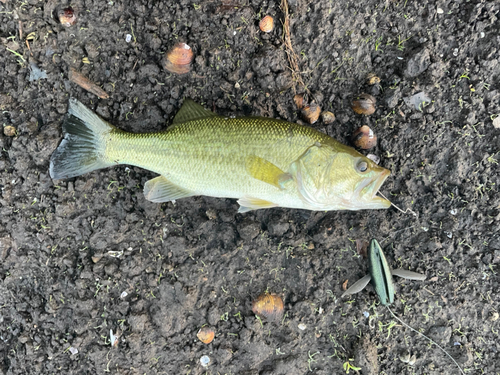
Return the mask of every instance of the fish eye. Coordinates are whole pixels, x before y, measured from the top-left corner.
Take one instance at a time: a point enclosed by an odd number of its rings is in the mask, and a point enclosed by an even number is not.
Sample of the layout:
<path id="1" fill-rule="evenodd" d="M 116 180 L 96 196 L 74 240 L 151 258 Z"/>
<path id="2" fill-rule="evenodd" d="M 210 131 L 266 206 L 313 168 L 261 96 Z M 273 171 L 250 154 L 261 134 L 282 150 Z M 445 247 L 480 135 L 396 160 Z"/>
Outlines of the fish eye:
<path id="1" fill-rule="evenodd" d="M 368 169 L 368 163 L 365 161 L 359 161 L 356 167 L 359 172 L 366 172 Z"/>

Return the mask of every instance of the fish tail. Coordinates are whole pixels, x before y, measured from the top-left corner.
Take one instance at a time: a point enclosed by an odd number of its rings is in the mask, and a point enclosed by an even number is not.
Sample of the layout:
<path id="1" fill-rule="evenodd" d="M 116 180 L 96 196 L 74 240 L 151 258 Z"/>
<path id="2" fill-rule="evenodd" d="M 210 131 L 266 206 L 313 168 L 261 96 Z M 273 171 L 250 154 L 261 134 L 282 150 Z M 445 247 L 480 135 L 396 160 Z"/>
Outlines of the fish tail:
<path id="1" fill-rule="evenodd" d="M 64 179 L 78 176 L 99 169 L 113 165 L 113 163 L 107 160 L 105 156 L 106 144 L 106 136 L 115 128 L 95 114 L 76 99 L 72 98 L 69 101 L 68 114 L 63 124 L 64 137 L 60 144 L 51 157 L 50 162 L 50 175 L 52 179 Z"/>

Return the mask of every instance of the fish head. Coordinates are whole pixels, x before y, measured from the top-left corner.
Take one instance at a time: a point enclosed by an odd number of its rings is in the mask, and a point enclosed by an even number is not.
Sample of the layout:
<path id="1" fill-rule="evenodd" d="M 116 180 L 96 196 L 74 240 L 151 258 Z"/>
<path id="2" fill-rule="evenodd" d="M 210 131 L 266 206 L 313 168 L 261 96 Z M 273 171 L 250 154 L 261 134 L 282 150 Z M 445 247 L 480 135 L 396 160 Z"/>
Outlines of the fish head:
<path id="1" fill-rule="evenodd" d="M 296 179 L 299 193 L 303 201 L 314 210 L 350 210 L 373 209 L 385 209 L 391 206 L 389 201 L 376 195 L 379 189 L 391 172 L 380 166 L 348 146 L 340 145 L 334 148 L 314 145 L 306 153 L 294 163 Z"/>

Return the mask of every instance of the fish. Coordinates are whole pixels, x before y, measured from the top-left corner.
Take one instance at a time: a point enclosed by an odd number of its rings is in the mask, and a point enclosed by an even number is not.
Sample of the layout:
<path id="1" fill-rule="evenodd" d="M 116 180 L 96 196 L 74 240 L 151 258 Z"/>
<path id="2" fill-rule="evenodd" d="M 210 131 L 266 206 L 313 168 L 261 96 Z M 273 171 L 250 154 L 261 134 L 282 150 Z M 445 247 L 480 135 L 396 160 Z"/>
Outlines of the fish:
<path id="1" fill-rule="evenodd" d="M 100 169 L 122 164 L 135 166 L 156 172 L 159 176 L 147 181 L 144 187 L 144 195 L 147 200 L 160 203 L 201 195 L 222 198 L 233 198 L 238 200 L 240 212 L 273 207 L 295 208 L 316 211 L 374 209 L 387 209 L 392 203 L 376 194 L 391 172 L 380 166 L 352 148 L 313 128 L 281 120 L 262 117 L 228 117 L 217 115 L 190 99 L 185 99 L 172 124 L 162 131 L 146 133 L 132 133 L 119 129 L 101 118 L 73 97 L 69 101 L 68 112 L 62 124 L 64 137 L 51 156 L 49 170 L 52 179 L 57 180 L 72 178 Z"/>

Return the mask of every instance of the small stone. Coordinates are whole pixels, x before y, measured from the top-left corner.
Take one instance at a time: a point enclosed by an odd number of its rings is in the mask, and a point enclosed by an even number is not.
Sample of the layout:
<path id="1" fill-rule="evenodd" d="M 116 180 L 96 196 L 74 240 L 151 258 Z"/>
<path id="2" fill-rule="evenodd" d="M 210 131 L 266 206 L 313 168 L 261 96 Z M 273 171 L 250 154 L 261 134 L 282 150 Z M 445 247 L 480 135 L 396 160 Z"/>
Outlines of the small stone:
<path id="1" fill-rule="evenodd" d="M 330 124 L 334 122 L 335 120 L 335 116 L 332 112 L 328 111 L 325 111 L 321 113 L 322 119 L 324 124 Z"/>
<path id="2" fill-rule="evenodd" d="M 380 160 L 380 157 L 374 154 L 369 154 L 368 153 L 367 158 L 371 160 L 376 164 L 379 164 Z"/>
<path id="3" fill-rule="evenodd" d="M 78 353 L 78 349 L 73 347 L 70 347 L 69 350 L 70 351 L 72 355 L 74 355 Z"/>
<path id="4" fill-rule="evenodd" d="M 369 73 L 366 80 L 368 85 L 372 85 L 379 84 L 381 81 L 381 79 L 373 73 Z"/>
<path id="5" fill-rule="evenodd" d="M 437 14 L 443 14 L 444 12 L 445 11 L 441 8 L 437 8 Z"/>
<path id="6" fill-rule="evenodd" d="M 126 34 L 126 43 L 130 43 L 132 39 L 132 36 L 130 34 Z"/>
<path id="7" fill-rule="evenodd" d="M 304 324 L 302 323 L 301 322 L 298 326 L 298 330 L 299 329 L 303 331 L 308 327 Z"/>
<path id="8" fill-rule="evenodd" d="M 410 354 L 406 349 L 399 357 L 400 360 L 404 363 L 408 363 L 410 360 Z"/>
<path id="9" fill-rule="evenodd" d="M 208 366 L 210 363 L 210 357 L 209 357 L 205 355 L 200 358 L 200 362 L 203 367 L 208 367 Z"/>
<path id="10" fill-rule="evenodd" d="M 210 327 L 204 326 L 206 327 L 203 327 L 198 331 L 197 336 L 200 341 L 206 344 L 208 344 L 212 342 L 214 338 L 215 334 L 215 331 Z"/>
<path id="11" fill-rule="evenodd" d="M 498 116 L 493 120 L 493 124 L 494 128 L 499 129 L 500 129 L 500 116 Z"/>
<path id="12" fill-rule="evenodd" d="M 17 133 L 17 131 L 15 127 L 10 125 L 8 125 L 4 127 L 3 131 L 5 136 L 12 137 L 14 137 Z"/>

